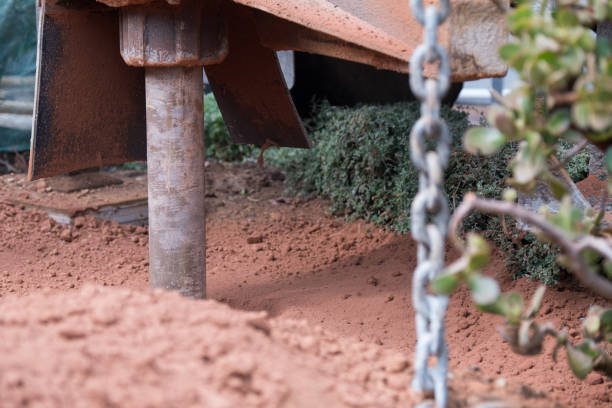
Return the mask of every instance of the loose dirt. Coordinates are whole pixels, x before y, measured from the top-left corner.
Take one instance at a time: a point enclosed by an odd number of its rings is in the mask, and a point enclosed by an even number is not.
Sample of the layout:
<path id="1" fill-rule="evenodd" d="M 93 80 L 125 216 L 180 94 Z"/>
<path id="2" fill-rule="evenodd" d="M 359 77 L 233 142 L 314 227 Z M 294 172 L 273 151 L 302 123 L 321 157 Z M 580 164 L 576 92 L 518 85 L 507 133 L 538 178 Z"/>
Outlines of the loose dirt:
<path id="1" fill-rule="evenodd" d="M 86 216 L 77 218 L 73 226 L 63 226 L 51 221 L 44 213 L 15 205 L 11 200 L 19 176 L 3 176 L 0 185 L 0 353 L 0 406 L 121 406 L 373 406 L 410 406 L 417 398 L 408 391 L 415 338 L 410 292 L 416 249 L 412 240 L 361 222 L 347 223 L 326 213 L 327 203 L 321 200 L 282 199 L 282 174 L 249 166 L 227 168 L 214 163 L 208 167 L 207 215 L 207 302 L 182 299 L 172 293 L 148 292 L 147 227 L 124 226 Z M 496 332 L 502 318 L 478 313 L 465 288 L 453 294 L 447 316 L 447 340 L 450 346 L 451 392 L 454 407 L 476 406 L 488 398 L 505 400 L 508 406 L 543 407 L 567 406 L 611 407 L 612 381 L 591 373 L 584 382 L 573 378 L 563 356 L 556 365 L 549 357 L 555 342 L 547 341 L 543 355 L 532 357 L 515 356 Z M 540 318 L 568 328 L 572 340 L 579 341 L 581 320 L 592 303 L 607 304 L 570 283 L 548 290 Z M 526 279 L 512 280 L 505 271 L 499 255 L 486 272 L 500 280 L 504 291 L 514 290 L 528 297 L 539 285 Z"/>

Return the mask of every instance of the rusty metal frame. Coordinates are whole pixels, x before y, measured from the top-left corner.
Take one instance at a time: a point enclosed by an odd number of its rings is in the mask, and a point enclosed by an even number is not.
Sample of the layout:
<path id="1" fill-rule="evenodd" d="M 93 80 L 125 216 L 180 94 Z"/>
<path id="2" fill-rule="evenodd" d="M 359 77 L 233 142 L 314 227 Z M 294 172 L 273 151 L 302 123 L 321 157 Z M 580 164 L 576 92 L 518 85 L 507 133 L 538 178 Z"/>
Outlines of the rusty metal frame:
<path id="1" fill-rule="evenodd" d="M 180 48 L 196 35 L 174 43 L 178 57 L 168 61 L 158 61 L 157 65 L 204 65 L 234 142 L 262 144 L 268 141 L 283 146 L 308 147 L 309 143 L 282 76 L 274 50 L 291 49 L 337 57 L 400 72 L 407 72 L 409 56 L 421 37 L 405 0 L 261 0 L 194 0 L 193 4 L 209 11 L 201 14 L 205 28 L 199 35 L 201 47 L 197 51 Z M 40 21 L 37 90 L 29 174 L 30 179 L 54 175 L 84 168 L 146 159 L 146 132 L 144 70 L 138 67 L 155 65 L 151 59 L 145 63 L 145 48 L 122 53 L 126 63 L 120 58 L 120 49 L 128 50 L 126 39 L 133 35 L 120 29 L 120 6 L 174 9 L 176 13 L 190 11 L 161 3 L 149 4 L 151 0 L 44 0 Z M 452 78 L 454 81 L 505 75 L 506 69 L 497 56 L 496 47 L 507 37 L 503 9 L 488 0 L 453 0 L 453 11 L 449 21 L 441 27 L 440 42 L 451 49 Z M 175 39 L 186 33 L 172 32 Z M 171 5 L 182 2 L 170 0 Z"/>

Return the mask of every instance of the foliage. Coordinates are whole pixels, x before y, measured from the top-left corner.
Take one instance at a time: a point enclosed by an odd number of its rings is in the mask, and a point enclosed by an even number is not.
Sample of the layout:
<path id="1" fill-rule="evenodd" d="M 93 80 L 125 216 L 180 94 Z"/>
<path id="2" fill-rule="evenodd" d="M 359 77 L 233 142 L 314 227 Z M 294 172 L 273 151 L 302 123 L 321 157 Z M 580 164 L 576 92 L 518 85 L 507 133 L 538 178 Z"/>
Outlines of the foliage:
<path id="1" fill-rule="evenodd" d="M 495 127 L 470 129 L 465 135 L 464 148 L 472 154 L 492 154 L 504 148 L 508 142 L 518 145 L 511 166 L 512 176 L 508 180 L 509 185 L 526 192 L 533 190 L 538 182 L 545 182 L 562 205 L 557 213 L 546 210 L 536 215 L 515 203 L 516 191 L 510 190 L 504 194 L 504 201 L 486 200 L 469 193 L 451 220 L 451 232 L 456 244 L 463 252 L 463 256 L 447 268 L 444 274 L 433 281 L 431 290 L 447 294 L 464 282 L 469 285 L 475 302 L 481 310 L 506 316 L 504 337 L 516 353 L 536 354 L 541 352 L 543 339 L 548 335 L 558 338 L 553 359 L 559 348 L 565 347 L 569 365 L 576 376 L 583 380 L 593 369 L 612 377 L 612 359 L 604 343 L 612 341 L 612 310 L 593 305 L 583 325 L 584 342 L 576 346 L 570 343 L 565 333 L 557 331 L 550 323 L 539 324 L 534 320 L 544 294 L 543 287 L 535 293 L 531 306 L 525 309 L 523 298 L 517 294 L 502 294 L 495 280 L 482 275 L 481 270 L 488 262 L 488 245 L 479 235 L 469 234 L 464 244 L 457 234 L 456 228 L 472 210 L 495 214 L 505 214 L 521 218 L 535 227 L 540 240 L 558 245 L 562 249 L 557 259 L 594 291 L 612 299 L 612 240 L 604 233 L 603 214 L 573 207 L 568 191 L 552 174 L 558 162 L 554 157 L 568 155 L 567 143 L 578 143 L 585 138 L 607 152 L 608 172 L 612 170 L 612 98 L 612 47 L 607 39 L 593 36 L 589 28 L 612 17 L 612 0 L 588 0 L 583 2 L 560 0 L 548 8 L 546 0 L 537 13 L 533 4 L 526 2 L 509 14 L 507 21 L 514 38 L 500 49 L 500 56 L 519 72 L 524 84 L 506 97 L 496 96 L 500 105 L 489 109 L 488 120 Z M 573 177 L 578 178 L 587 173 L 588 161 L 578 155 L 568 162 Z"/>
<path id="2" fill-rule="evenodd" d="M 348 219 L 361 218 L 406 234 L 410 226 L 410 206 L 417 189 L 418 175 L 409 158 L 408 134 L 419 113 L 418 103 L 403 103 L 381 106 L 361 106 L 354 108 L 331 106 L 325 101 L 316 106 L 313 117 L 306 125 L 314 145 L 310 150 L 284 148 L 266 150 L 266 162 L 281 168 L 286 174 L 286 192 L 291 195 L 299 194 L 304 197 L 323 196 L 331 199 L 331 212 L 346 215 Z M 479 195 L 490 198 L 499 197 L 506 186 L 505 179 L 510 176 L 509 161 L 516 152 L 516 144 L 509 144 L 492 157 L 472 156 L 461 149 L 461 137 L 468 125 L 464 113 L 443 108 L 443 115 L 449 123 L 453 139 L 453 147 L 446 175 L 447 194 L 452 208 L 461 201 L 465 191 L 476 191 Z M 476 213 L 466 220 L 466 228 L 482 232 L 507 254 L 506 267 L 514 276 L 529 276 L 550 284 L 556 283 L 564 271 L 556 262 L 557 249 L 551 249 L 549 244 L 539 242 L 533 234 L 519 231 L 511 220 L 507 222 L 508 234 L 504 233 L 500 218 Z"/>
<path id="3" fill-rule="evenodd" d="M 348 219 L 363 218 L 379 225 L 388 226 L 402 233 L 409 231 L 410 202 L 416 193 L 418 181 L 416 169 L 410 164 L 409 135 L 412 126 L 419 116 L 419 105 L 415 103 L 399 103 L 391 105 L 366 105 L 353 108 L 330 106 L 326 101 L 317 105 L 312 119 L 306 125 L 314 147 L 309 150 L 281 149 L 266 153 L 268 161 L 284 170 L 287 176 L 287 193 L 299 194 L 305 197 L 322 196 L 330 199 L 332 212 L 346 215 Z M 456 145 L 460 143 L 460 136 L 468 127 L 465 113 L 443 108 L 442 115 L 448 122 Z M 460 174 L 456 174 L 458 156 L 451 158 L 452 170 L 448 172 L 457 183 L 452 192 L 458 200 L 463 190 L 468 188 Z M 462 170 L 464 175 L 474 181 L 479 177 L 474 172 L 478 170 L 479 164 L 470 162 Z M 466 156 L 461 152 L 456 151 L 462 157 Z"/>
<path id="4" fill-rule="evenodd" d="M 565 167 L 570 178 L 576 183 L 588 177 L 589 173 L 590 156 L 588 152 L 583 150 L 570 159 Z M 561 160 L 569 154 L 570 152 L 576 145 L 563 140 L 559 144 L 559 148 L 557 152 L 558 159 Z"/>
<path id="5" fill-rule="evenodd" d="M 212 93 L 204 95 L 204 130 L 206 154 L 207 158 L 212 158 L 223 161 L 240 161 L 252 155 L 255 149 L 252 145 L 242 145 L 234 144 L 231 140 L 229 132 L 224 122 L 217 103 Z"/>

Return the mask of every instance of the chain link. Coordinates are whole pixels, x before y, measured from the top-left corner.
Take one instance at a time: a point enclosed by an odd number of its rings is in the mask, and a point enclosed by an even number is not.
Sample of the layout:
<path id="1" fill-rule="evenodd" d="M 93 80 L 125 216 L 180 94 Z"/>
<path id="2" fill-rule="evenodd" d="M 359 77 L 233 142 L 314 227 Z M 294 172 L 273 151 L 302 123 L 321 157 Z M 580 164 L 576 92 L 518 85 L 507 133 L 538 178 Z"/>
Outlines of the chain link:
<path id="1" fill-rule="evenodd" d="M 415 320 L 417 335 L 415 358 L 415 376 L 411 386 L 417 391 L 433 391 L 438 408 L 445 408 L 447 404 L 447 388 L 448 354 L 444 329 L 444 318 L 448 304 L 448 297 L 427 294 L 427 286 L 444 268 L 444 247 L 449 221 L 449 207 L 443 188 L 443 175 L 448 163 L 451 139 L 447 125 L 440 117 L 440 100 L 446 93 L 450 84 L 450 64 L 448 54 L 438 42 L 437 33 L 439 27 L 450 13 L 450 0 L 440 0 L 439 9 L 431 5 L 424 8 L 422 0 L 411 0 L 411 8 L 415 17 L 424 27 L 424 42 L 415 49 L 410 62 L 410 85 L 413 93 L 421 102 L 421 117 L 412 128 L 410 136 L 411 159 L 419 172 L 419 190 L 412 203 L 411 212 L 411 233 L 418 244 L 417 255 L 417 266 L 413 276 L 412 297 L 416 315 Z M 424 62 L 431 63 L 439 62 L 437 78 L 424 79 Z M 428 360 L 433 354 L 437 359 L 435 367 L 428 367 Z M 434 150 L 427 149 L 427 140 L 437 144 Z"/>

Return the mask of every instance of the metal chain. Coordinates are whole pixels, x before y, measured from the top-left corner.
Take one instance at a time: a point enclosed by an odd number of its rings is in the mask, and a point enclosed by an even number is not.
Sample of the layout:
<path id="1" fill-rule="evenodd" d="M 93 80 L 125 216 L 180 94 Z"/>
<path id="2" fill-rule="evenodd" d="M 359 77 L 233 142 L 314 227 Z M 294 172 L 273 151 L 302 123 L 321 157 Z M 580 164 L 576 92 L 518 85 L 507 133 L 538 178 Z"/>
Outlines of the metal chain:
<path id="1" fill-rule="evenodd" d="M 413 93 L 421 102 L 421 117 L 414 125 L 410 135 L 411 159 L 419 172 L 419 190 L 412 203 L 411 212 L 411 233 L 418 244 L 416 269 L 413 276 L 412 297 L 416 315 L 415 319 L 417 338 L 415 357 L 415 375 L 411 387 L 418 392 L 434 391 L 437 408 L 445 408 L 447 404 L 447 388 L 448 352 L 445 340 L 444 319 L 448 303 L 448 297 L 427 294 L 427 285 L 444 268 L 444 247 L 449 221 L 449 207 L 443 188 L 443 175 L 448 163 L 451 142 L 448 127 L 440 117 L 440 100 L 447 92 L 450 82 L 450 64 L 448 54 L 438 42 L 437 30 L 450 13 L 450 0 L 440 0 L 439 9 L 432 5 L 423 8 L 423 0 L 411 0 L 411 8 L 415 17 L 424 27 L 424 42 L 415 49 L 410 62 L 410 85 Z M 437 78 L 424 79 L 424 62 L 432 63 L 439 62 Z M 433 354 L 437 359 L 435 367 L 428 367 L 428 360 Z M 434 151 L 426 147 L 427 141 L 437 143 Z"/>

